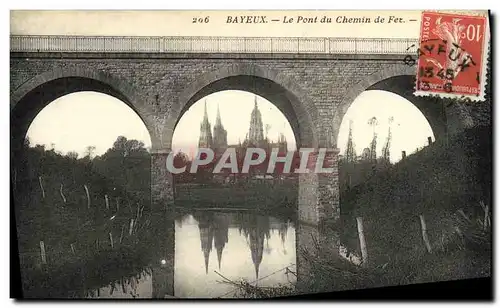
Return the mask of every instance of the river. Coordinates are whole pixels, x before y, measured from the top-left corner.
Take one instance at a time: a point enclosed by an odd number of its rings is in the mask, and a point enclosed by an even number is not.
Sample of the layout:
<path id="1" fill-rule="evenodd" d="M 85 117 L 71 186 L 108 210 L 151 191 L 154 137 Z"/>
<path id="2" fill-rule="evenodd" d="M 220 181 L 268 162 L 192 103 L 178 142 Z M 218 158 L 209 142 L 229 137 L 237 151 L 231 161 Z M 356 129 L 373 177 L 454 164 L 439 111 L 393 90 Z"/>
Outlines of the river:
<path id="1" fill-rule="evenodd" d="M 159 265 L 131 277 L 123 277 L 123 281 L 89 292 L 89 298 L 151 298 L 161 296 L 168 297 L 168 290 L 173 279 L 174 298 L 235 298 L 243 296 L 232 282 L 246 281 L 254 286 L 265 287 L 285 286 L 292 287 L 296 279 L 296 252 L 295 225 L 292 220 L 270 216 L 249 211 L 191 211 L 178 215 L 175 221 L 175 245 L 173 274 L 168 260 L 159 260 Z M 151 255 L 156 255 L 155 249 L 161 249 L 151 245 Z"/>

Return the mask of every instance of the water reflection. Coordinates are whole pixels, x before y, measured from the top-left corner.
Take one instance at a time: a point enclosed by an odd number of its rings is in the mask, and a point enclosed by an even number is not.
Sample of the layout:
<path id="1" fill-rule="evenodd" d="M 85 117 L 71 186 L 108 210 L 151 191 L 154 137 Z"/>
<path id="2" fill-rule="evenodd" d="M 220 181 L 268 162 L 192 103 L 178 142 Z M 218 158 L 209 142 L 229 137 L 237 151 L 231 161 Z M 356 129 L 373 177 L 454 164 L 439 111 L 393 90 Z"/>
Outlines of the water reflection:
<path id="1" fill-rule="evenodd" d="M 138 298 L 152 298 L 153 288 L 152 277 L 154 277 L 151 271 L 145 271 L 137 276 L 125 278 L 118 282 L 114 282 L 107 286 L 99 289 L 90 291 L 88 295 L 89 298 L 131 298 L 129 299 Z"/>
<path id="2" fill-rule="evenodd" d="M 235 296 L 230 292 L 235 288 L 226 279 L 233 281 L 246 280 L 260 286 L 272 286 L 292 283 L 294 277 L 285 274 L 285 267 L 295 264 L 295 229 L 292 222 L 278 219 L 273 217 L 246 213 L 197 212 L 187 215 L 176 222 L 175 241 L 175 264 L 174 285 L 175 295 L 179 297 L 218 297 L 223 295 L 227 297 Z"/>
<path id="3" fill-rule="evenodd" d="M 170 222 L 171 227 L 158 227 L 155 233 L 158 237 L 148 253 L 154 260 L 147 269 L 133 277 L 125 277 L 104 287 L 88 292 L 88 297 L 95 298 L 165 298 L 174 292 L 175 297 L 186 298 L 238 297 L 237 288 L 228 281 L 238 282 L 243 279 L 255 286 L 269 287 L 281 285 L 292 285 L 296 280 L 296 276 L 287 274 L 287 266 L 291 271 L 296 271 L 295 238 L 295 226 L 291 221 L 253 213 L 200 211 L 177 215 L 175 222 L 175 248 L 167 244 L 173 240 L 172 228 L 174 224 Z M 168 253 L 169 246 L 176 252 Z"/>

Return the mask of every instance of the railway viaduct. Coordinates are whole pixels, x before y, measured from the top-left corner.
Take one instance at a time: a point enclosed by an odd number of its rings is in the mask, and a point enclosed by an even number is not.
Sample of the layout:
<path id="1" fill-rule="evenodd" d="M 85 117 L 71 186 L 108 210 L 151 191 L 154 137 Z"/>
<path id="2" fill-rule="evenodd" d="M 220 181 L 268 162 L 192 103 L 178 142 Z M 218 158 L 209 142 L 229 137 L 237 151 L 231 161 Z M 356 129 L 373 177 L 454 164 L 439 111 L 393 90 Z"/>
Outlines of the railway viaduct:
<path id="1" fill-rule="evenodd" d="M 58 97 L 77 91 L 96 91 L 112 95 L 130 106 L 143 121 L 149 132 L 152 142 L 151 179 L 153 204 L 166 207 L 175 203 L 172 176 L 166 170 L 166 158 L 172 148 L 172 136 L 177 123 L 187 109 L 202 97 L 221 90 L 244 90 L 260 95 L 276 105 L 289 121 L 296 139 L 297 147 L 329 148 L 329 158 L 335 162 L 338 156 L 337 135 L 344 115 L 355 98 L 364 91 L 374 89 L 393 92 L 411 101 L 426 117 L 437 140 L 479 121 L 456 104 L 449 104 L 443 99 L 417 97 L 413 95 L 416 68 L 406 65 L 403 60 L 409 47 L 417 43 L 416 39 L 292 38 L 194 37 L 108 37 L 46 36 L 11 36 L 10 70 L 11 156 L 19 148 L 32 121 L 43 108 Z M 316 226 L 324 219 L 337 219 L 340 214 L 338 172 L 326 175 L 302 174 L 299 180 L 299 221 Z M 306 240 L 298 236 L 299 245 Z"/>

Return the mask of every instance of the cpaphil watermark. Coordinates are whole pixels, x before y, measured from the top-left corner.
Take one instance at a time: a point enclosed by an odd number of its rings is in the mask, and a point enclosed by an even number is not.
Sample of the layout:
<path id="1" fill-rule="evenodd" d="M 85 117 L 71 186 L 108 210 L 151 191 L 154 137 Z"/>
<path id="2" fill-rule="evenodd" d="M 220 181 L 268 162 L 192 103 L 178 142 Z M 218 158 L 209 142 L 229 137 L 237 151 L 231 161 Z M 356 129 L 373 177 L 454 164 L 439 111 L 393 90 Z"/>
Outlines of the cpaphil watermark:
<path id="1" fill-rule="evenodd" d="M 191 173 L 197 173 L 202 168 L 209 166 L 212 173 L 224 173 L 224 170 L 234 174 L 246 174 L 257 169 L 267 174 L 310 173 L 332 173 L 337 172 L 337 160 L 338 150 L 327 148 L 302 148 L 297 151 L 290 151 L 284 152 L 277 148 L 267 151 L 261 148 L 246 148 L 243 154 L 235 148 L 227 148 L 221 155 L 217 155 L 211 148 L 200 148 L 192 161 L 188 163 L 176 164 L 175 159 L 176 154 L 172 152 L 168 155 L 166 163 L 167 170 L 173 174 L 178 174 L 186 172 Z"/>

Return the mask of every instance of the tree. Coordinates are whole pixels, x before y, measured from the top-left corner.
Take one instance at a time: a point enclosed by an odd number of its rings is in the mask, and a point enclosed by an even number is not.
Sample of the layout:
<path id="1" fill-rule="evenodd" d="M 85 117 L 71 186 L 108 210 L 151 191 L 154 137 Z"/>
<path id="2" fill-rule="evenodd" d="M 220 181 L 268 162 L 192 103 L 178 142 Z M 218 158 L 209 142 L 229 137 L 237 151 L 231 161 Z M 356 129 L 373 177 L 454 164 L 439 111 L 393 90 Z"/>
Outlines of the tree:
<path id="1" fill-rule="evenodd" d="M 113 145 L 113 146 L 102 155 L 92 160 L 93 169 L 114 183 L 117 187 L 121 187 L 137 196 L 140 199 L 145 200 L 150 197 L 150 182 L 151 158 L 150 154 L 146 149 L 143 142 L 134 139 L 129 140 L 123 136 L 118 136 Z"/>
<path id="2" fill-rule="evenodd" d="M 178 182 L 183 183 L 188 182 L 192 180 L 191 175 L 189 171 L 191 163 L 187 154 L 181 151 L 180 151 L 174 156 L 173 163 L 174 167 L 179 168 L 186 167 L 185 172 L 180 173 L 175 175 L 175 176 L 178 181 Z"/>
<path id="3" fill-rule="evenodd" d="M 373 138 L 370 144 L 370 160 L 375 161 L 377 157 L 376 155 L 377 137 L 376 130 L 375 128 L 378 124 L 377 118 L 375 117 L 373 117 L 369 119 L 368 123 L 371 127 L 372 125 L 373 133 Z"/>
<path id="4" fill-rule="evenodd" d="M 384 160 L 388 162 L 390 162 L 390 149 L 392 137 L 391 128 L 391 124 L 393 123 L 394 119 L 395 118 L 391 116 L 388 121 L 389 123 L 388 134 L 387 139 L 382 151 L 382 155 Z"/>
<path id="5" fill-rule="evenodd" d="M 25 148 L 29 148 L 31 144 L 30 143 L 29 137 L 27 135 L 26 138 L 25 137 L 23 145 Z"/>
<path id="6" fill-rule="evenodd" d="M 267 140 L 268 136 L 268 133 L 272 126 L 270 124 L 266 124 L 265 127 L 265 137 Z"/>
<path id="7" fill-rule="evenodd" d="M 87 146 L 85 150 L 85 157 L 89 157 L 87 158 L 91 159 L 93 158 L 96 147 L 94 146 Z"/>
<path id="8" fill-rule="evenodd" d="M 348 162 L 355 162 L 356 160 L 357 155 L 356 153 L 352 135 L 352 120 L 350 120 L 349 128 L 349 132 L 347 144 L 345 154 L 345 161 Z"/>
<path id="9" fill-rule="evenodd" d="M 76 160 L 77 160 L 79 155 L 77 152 L 73 151 L 70 151 L 65 155 L 71 159 Z"/>
<path id="10" fill-rule="evenodd" d="M 177 168 L 180 168 L 184 166 L 188 163 L 189 159 L 187 155 L 181 151 L 179 151 L 174 157 L 173 165 Z"/>
<path id="11" fill-rule="evenodd" d="M 123 136 L 119 136 L 115 142 L 114 143 L 112 149 L 115 150 L 123 150 L 125 147 L 126 141 L 127 143 L 127 138 Z"/>
<path id="12" fill-rule="evenodd" d="M 135 156 L 144 154 L 144 153 L 148 152 L 143 142 L 136 140 L 132 139 L 128 140 L 125 136 L 119 136 L 114 143 L 112 148 L 108 149 L 109 150 L 105 153 L 109 156 L 126 157 L 135 155 Z"/>

